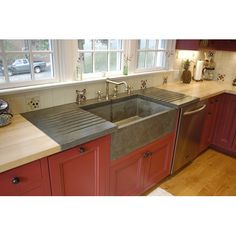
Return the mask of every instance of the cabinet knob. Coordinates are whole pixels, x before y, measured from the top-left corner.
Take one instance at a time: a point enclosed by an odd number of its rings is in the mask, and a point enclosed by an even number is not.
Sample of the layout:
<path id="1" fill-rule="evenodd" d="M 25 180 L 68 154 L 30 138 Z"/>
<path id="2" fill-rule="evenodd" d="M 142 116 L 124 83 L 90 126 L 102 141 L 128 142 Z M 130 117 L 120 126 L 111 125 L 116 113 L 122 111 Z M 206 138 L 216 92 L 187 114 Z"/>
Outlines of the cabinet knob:
<path id="1" fill-rule="evenodd" d="M 84 147 L 80 147 L 79 150 L 80 153 L 84 153 L 85 152 L 85 148 Z"/>
<path id="2" fill-rule="evenodd" d="M 13 177 L 11 181 L 13 185 L 14 184 L 19 184 L 20 182 L 20 178 L 18 177 Z"/>
<path id="3" fill-rule="evenodd" d="M 147 153 L 146 151 L 143 155 L 144 158 L 148 158 L 152 156 L 152 152 L 147 151 Z"/>

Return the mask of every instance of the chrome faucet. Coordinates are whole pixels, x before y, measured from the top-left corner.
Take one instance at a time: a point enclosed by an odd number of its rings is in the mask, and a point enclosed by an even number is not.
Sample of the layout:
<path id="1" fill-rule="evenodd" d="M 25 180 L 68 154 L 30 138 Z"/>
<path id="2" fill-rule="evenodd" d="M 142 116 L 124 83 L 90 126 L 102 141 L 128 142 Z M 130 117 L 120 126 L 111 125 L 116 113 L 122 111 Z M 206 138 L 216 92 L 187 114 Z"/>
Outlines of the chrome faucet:
<path id="1" fill-rule="evenodd" d="M 114 96 L 112 97 L 117 97 L 118 93 L 118 85 L 124 84 L 127 92 L 128 90 L 128 85 L 125 81 L 117 82 L 113 81 L 109 79 L 107 79 L 106 82 L 106 100 L 109 100 L 109 83 L 113 84 L 115 85 L 115 89 Z"/>
<path id="2" fill-rule="evenodd" d="M 80 105 L 81 103 L 81 101 L 86 101 L 86 89 L 82 89 L 84 90 L 79 91 L 81 90 L 76 90 L 77 97 L 76 98 L 76 103 Z"/>

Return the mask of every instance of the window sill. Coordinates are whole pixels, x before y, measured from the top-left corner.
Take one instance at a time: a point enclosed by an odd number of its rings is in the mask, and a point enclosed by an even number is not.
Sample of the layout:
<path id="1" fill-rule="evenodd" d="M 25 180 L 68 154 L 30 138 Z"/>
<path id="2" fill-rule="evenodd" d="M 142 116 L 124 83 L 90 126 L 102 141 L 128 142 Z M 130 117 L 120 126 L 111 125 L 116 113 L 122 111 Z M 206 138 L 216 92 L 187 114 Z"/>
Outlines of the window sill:
<path id="1" fill-rule="evenodd" d="M 69 86 L 73 85 L 86 84 L 94 83 L 98 82 L 105 81 L 108 77 L 105 77 L 101 78 L 87 78 L 83 80 L 70 81 L 51 83 L 39 85 L 35 85 L 22 87 L 14 88 L 0 89 L 0 95 L 5 95 L 21 93 L 26 92 L 41 90 L 46 89 L 56 88 Z M 177 70 L 161 70 L 159 71 L 143 72 L 128 74 L 130 75 L 123 75 L 109 76 L 109 80 L 110 79 L 118 80 L 121 79 L 127 79 L 140 76 L 156 74 L 163 73 L 175 72 Z"/>

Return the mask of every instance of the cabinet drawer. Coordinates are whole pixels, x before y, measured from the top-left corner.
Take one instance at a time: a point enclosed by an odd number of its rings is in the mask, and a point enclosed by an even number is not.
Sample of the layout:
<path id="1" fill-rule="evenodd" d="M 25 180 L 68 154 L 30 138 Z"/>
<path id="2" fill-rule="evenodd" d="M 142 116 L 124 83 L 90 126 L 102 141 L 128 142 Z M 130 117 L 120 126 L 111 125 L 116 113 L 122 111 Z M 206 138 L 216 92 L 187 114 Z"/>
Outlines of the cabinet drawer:
<path id="1" fill-rule="evenodd" d="M 47 158 L 43 158 L 45 159 L 38 160 L 30 163 L 13 169 L 0 174 L 0 196 L 6 196 L 29 195 L 51 195 L 49 179 L 48 167 Z"/>

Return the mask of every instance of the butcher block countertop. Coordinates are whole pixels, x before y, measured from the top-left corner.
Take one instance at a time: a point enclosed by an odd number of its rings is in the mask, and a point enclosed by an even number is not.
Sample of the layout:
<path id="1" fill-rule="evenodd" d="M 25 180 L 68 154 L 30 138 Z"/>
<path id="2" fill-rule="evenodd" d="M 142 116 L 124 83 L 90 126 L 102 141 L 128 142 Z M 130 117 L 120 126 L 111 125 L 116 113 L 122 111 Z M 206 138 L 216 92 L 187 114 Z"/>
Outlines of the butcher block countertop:
<path id="1" fill-rule="evenodd" d="M 185 84 L 180 81 L 176 82 L 173 82 L 162 85 L 157 88 L 165 89 L 170 91 L 182 93 L 191 96 L 200 98 L 200 100 L 203 100 L 217 95 L 225 92 L 233 94 L 236 94 L 236 86 L 232 86 L 232 82 L 228 83 L 224 81 L 201 81 L 199 82 L 193 81 L 189 84 Z"/>
<path id="2" fill-rule="evenodd" d="M 46 134 L 24 118 L 23 116 L 19 115 L 15 115 L 13 119 L 11 124 L 5 127 L 0 128 L 0 173 L 33 161 L 53 154 L 62 151 L 63 145 L 58 140 L 58 143 L 51 138 Z M 174 82 L 159 86 L 158 88 L 180 93 L 191 96 L 199 98 L 202 100 L 226 92 L 236 94 L 236 86 L 232 86 L 230 83 L 213 81 L 209 81 L 197 82 L 193 81 L 189 84 L 184 84 L 181 82 Z M 88 141 L 85 139 L 80 139 L 83 141 Z M 68 143 L 70 140 L 68 136 Z"/>
<path id="3" fill-rule="evenodd" d="M 61 150 L 60 145 L 58 144 L 44 133 L 25 119 L 20 115 L 15 115 L 10 125 L 0 128 L 0 173 L 5 171 L 19 166 L 58 152 Z"/>

